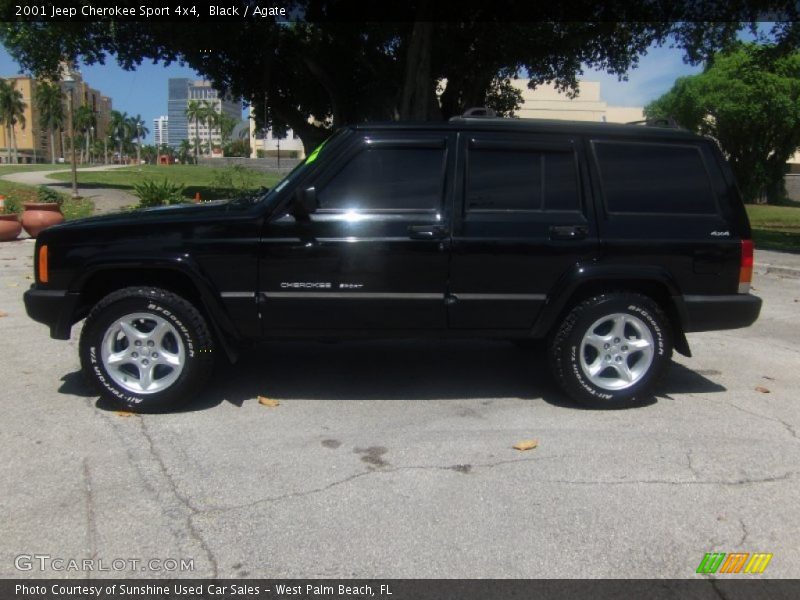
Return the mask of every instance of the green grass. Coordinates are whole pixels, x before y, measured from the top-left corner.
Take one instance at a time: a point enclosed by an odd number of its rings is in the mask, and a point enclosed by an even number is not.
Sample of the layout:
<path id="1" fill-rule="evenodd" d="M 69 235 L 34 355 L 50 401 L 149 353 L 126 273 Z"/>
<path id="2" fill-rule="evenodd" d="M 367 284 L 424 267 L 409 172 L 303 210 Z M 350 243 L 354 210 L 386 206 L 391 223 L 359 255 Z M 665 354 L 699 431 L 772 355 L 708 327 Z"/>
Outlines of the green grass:
<path id="1" fill-rule="evenodd" d="M 60 208 L 67 221 L 77 219 L 88 217 L 94 215 L 94 204 L 92 200 L 85 198 L 73 199 L 66 199 Z"/>
<path id="2" fill-rule="evenodd" d="M 747 210 L 757 248 L 787 252 L 800 253 L 800 202 L 790 202 L 785 205 L 778 206 L 768 205 L 746 205 Z"/>
<path id="3" fill-rule="evenodd" d="M 79 174 L 79 183 L 90 187 L 99 186 L 121 189 L 132 192 L 135 184 L 148 180 L 162 181 L 166 178 L 170 182 L 185 185 L 184 196 L 192 200 L 199 191 L 202 200 L 209 200 L 230 197 L 242 191 L 257 189 L 262 186 L 271 187 L 281 179 L 281 175 L 265 173 L 242 167 L 228 167 L 210 168 L 205 166 L 185 165 L 143 165 L 139 167 L 133 167 L 104 171 L 90 172 Z M 55 173 L 51 178 L 64 181 L 70 181 L 70 173 Z"/>

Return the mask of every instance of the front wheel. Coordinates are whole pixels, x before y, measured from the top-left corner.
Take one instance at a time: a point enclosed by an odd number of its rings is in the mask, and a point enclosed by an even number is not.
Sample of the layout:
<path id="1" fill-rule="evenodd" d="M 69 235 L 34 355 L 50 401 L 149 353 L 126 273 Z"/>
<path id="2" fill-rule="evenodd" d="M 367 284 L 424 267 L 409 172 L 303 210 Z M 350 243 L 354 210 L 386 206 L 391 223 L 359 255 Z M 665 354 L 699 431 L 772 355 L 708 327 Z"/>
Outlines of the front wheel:
<path id="1" fill-rule="evenodd" d="M 84 373 L 95 383 L 103 397 L 128 410 L 143 412 L 167 410 L 189 400 L 205 381 L 211 371 L 213 360 L 213 342 L 205 319 L 193 305 L 176 294 L 157 288 L 129 287 L 112 293 L 101 300 L 92 310 L 86 320 L 81 337 L 79 352 Z"/>
<path id="2" fill-rule="evenodd" d="M 551 367 L 558 383 L 570 397 L 581 403 L 596 407 L 616 408 L 630 405 L 647 398 L 668 364 L 672 353 L 672 338 L 669 320 L 657 304 L 648 297 L 633 293 L 616 293 L 597 296 L 580 303 L 571 310 L 552 339 L 549 350 Z"/>

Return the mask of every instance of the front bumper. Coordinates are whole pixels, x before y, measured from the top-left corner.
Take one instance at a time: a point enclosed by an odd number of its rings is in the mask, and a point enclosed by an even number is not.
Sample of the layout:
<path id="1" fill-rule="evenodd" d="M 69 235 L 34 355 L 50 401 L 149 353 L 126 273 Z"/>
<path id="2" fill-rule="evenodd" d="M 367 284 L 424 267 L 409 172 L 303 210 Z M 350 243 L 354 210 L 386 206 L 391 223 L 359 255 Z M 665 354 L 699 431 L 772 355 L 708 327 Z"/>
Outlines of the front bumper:
<path id="1" fill-rule="evenodd" d="M 748 294 L 737 294 L 733 295 L 687 295 L 682 297 L 683 308 L 682 313 L 684 332 L 694 332 L 741 328 L 749 326 L 755 322 L 759 316 L 762 304 L 761 298 Z"/>
<path id="2" fill-rule="evenodd" d="M 79 293 L 71 293 L 64 290 L 42 290 L 33 285 L 23 295 L 27 315 L 34 320 L 49 326 L 51 338 L 69 340 L 72 323 L 72 319 L 80 297 Z"/>

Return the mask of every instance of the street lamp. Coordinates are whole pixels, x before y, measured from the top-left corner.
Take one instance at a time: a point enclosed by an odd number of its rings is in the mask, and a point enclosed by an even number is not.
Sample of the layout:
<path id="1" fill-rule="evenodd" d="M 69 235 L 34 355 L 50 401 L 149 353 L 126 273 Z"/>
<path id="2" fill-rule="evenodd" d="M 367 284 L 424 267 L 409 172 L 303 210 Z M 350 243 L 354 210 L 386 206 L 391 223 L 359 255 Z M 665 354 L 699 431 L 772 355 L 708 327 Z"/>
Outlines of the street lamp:
<path id="1" fill-rule="evenodd" d="M 76 82 L 70 71 L 67 71 L 62 80 L 65 88 L 68 92 L 67 96 L 68 110 L 68 127 L 71 144 L 71 162 L 72 184 L 72 195 L 74 199 L 79 197 L 77 179 L 77 166 L 75 150 L 74 113 L 74 105 L 73 92 L 76 86 Z"/>

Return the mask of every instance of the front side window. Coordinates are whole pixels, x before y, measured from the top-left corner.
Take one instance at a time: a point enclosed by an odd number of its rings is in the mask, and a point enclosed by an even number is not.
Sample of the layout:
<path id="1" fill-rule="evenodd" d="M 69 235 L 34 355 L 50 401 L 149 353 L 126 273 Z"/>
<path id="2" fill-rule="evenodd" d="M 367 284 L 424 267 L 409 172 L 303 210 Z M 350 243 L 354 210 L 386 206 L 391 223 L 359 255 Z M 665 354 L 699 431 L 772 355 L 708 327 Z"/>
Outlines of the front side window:
<path id="1" fill-rule="evenodd" d="M 383 146 L 366 147 L 357 154 L 330 180 L 316 192 L 321 209 L 356 210 L 434 210 L 440 208 L 443 191 L 445 156 L 445 147 Z"/>

